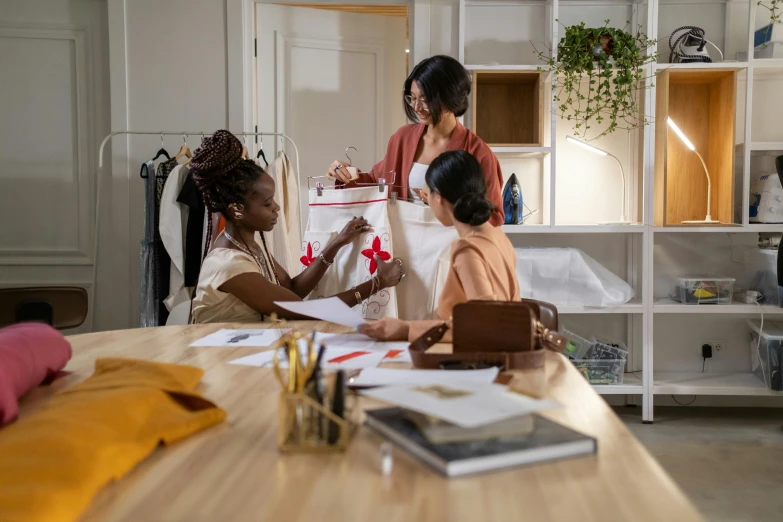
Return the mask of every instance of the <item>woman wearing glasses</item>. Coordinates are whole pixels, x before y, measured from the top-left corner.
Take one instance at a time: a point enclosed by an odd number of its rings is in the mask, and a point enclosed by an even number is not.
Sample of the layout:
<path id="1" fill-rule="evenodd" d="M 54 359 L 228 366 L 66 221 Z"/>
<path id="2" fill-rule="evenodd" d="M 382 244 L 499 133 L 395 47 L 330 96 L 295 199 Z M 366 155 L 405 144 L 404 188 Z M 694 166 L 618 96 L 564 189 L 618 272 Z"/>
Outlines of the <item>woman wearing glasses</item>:
<path id="1" fill-rule="evenodd" d="M 504 219 L 501 195 L 503 179 L 498 159 L 482 140 L 456 120 L 467 111 L 471 88 L 471 80 L 467 71 L 457 60 L 447 56 L 434 56 L 424 60 L 417 65 L 406 80 L 404 87 L 404 107 L 408 119 L 417 123 L 402 126 L 389 140 L 385 158 L 372 169 L 371 173 L 360 173 L 356 183 L 371 183 L 377 181 L 372 173 L 393 171 L 397 174 L 394 191 L 399 196 L 426 203 L 426 196 L 421 192 L 425 185 L 425 175 L 428 167 L 443 151 L 462 150 L 474 155 L 479 162 L 486 181 L 487 198 L 494 207 L 489 222 L 495 226 L 500 226 Z M 351 176 L 344 162 L 334 161 L 326 175 L 350 186 Z"/>

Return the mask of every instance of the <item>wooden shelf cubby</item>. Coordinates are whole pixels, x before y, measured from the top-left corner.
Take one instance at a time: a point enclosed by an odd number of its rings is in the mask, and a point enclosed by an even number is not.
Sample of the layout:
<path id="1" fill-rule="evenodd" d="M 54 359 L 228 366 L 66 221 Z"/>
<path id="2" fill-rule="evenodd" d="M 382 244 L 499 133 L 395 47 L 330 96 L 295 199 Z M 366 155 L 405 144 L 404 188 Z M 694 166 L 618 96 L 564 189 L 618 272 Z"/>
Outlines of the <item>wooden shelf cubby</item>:
<path id="1" fill-rule="evenodd" d="M 703 220 L 707 213 L 707 180 L 701 161 L 696 153 L 688 149 L 667 123 L 669 116 L 688 138 L 703 157 L 711 178 L 712 218 L 726 224 L 734 223 L 734 153 L 737 69 L 675 69 L 659 71 L 656 82 L 654 225 L 659 226 L 677 226 L 688 220 Z"/>
<path id="2" fill-rule="evenodd" d="M 539 147 L 543 145 L 543 90 L 542 85 L 543 73 L 536 71 L 493 71 L 472 71 L 473 87 L 472 111 L 473 131 L 490 146 Z"/>

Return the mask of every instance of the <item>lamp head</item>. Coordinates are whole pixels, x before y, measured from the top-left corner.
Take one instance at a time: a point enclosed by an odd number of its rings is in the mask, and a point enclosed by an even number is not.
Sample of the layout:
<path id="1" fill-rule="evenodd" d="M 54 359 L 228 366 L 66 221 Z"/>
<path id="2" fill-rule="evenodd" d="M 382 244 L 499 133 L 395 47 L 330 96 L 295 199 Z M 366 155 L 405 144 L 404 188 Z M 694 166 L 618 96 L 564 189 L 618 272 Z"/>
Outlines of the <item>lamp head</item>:
<path id="1" fill-rule="evenodd" d="M 670 117 L 667 122 L 669 126 L 677 135 L 683 142 L 690 151 L 695 151 L 695 147 L 689 139 L 685 135 L 682 131 L 674 122 Z"/>
<path id="2" fill-rule="evenodd" d="M 591 151 L 599 155 L 603 156 L 607 156 L 608 154 L 607 152 L 600 149 L 591 145 L 572 136 L 566 136 L 566 140 L 581 147 Z"/>

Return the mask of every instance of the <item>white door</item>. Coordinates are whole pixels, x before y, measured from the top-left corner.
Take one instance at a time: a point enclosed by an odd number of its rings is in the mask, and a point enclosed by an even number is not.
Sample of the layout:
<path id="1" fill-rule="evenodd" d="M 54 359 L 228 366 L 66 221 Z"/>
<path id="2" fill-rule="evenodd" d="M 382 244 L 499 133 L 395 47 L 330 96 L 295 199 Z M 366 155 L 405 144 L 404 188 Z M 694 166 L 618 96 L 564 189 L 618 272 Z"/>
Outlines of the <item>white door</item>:
<path id="1" fill-rule="evenodd" d="M 344 159 L 346 147 L 355 147 L 350 156 L 355 166 L 367 170 L 384 156 L 388 139 L 406 121 L 401 100 L 406 74 L 406 18 L 371 14 L 359 14 L 289 6 L 257 4 L 257 119 L 259 131 L 286 132 L 298 145 L 301 163 L 299 170 L 304 231 L 307 219 L 307 177 L 323 175 L 333 159 Z M 266 138 L 263 145 L 269 161 L 280 145 L 277 140 Z"/>

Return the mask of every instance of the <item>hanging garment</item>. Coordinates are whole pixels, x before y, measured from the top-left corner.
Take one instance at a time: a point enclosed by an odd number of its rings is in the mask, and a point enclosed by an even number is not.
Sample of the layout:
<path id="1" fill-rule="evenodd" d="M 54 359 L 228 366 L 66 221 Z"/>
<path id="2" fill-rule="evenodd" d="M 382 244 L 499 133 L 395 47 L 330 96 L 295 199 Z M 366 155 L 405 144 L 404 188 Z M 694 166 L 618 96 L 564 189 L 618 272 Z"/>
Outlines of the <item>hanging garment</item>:
<path id="1" fill-rule="evenodd" d="M 141 166 L 141 174 L 145 179 L 145 230 L 142 242 L 140 269 L 140 327 L 147 327 L 157 326 L 159 317 L 155 289 L 156 282 L 155 269 L 158 265 L 157 252 L 155 248 L 156 218 L 156 183 L 154 162 L 148 161 Z"/>
<path id="2" fill-rule="evenodd" d="M 185 245 L 185 237 L 190 207 L 177 201 L 189 171 L 188 166 L 178 165 L 170 173 L 164 185 L 160 205 L 160 217 L 159 232 L 166 251 L 171 260 L 169 287 L 164 303 L 169 311 L 177 305 L 190 299 L 192 288 L 186 287 L 184 283 Z"/>
<path id="3" fill-rule="evenodd" d="M 317 286 L 310 295 L 309 299 L 327 297 L 348 290 L 371 279 L 377 270 L 374 253 L 390 260 L 393 256 L 391 232 L 387 209 L 388 187 L 381 190 L 375 187 L 340 190 L 325 190 L 320 197 L 314 189 L 309 192 L 309 220 L 302 244 L 302 254 L 300 258 L 300 271 L 318 260 L 323 248 L 335 237 L 354 216 L 364 216 L 374 230 L 362 235 L 352 244 L 341 249 Z M 395 288 L 383 289 L 360 305 L 364 318 L 375 319 L 386 317 L 397 317 L 397 302 Z"/>
<path id="4" fill-rule="evenodd" d="M 302 238 L 301 233 L 299 187 L 298 177 L 285 153 L 281 152 L 267 170 L 275 182 L 275 200 L 281 208 L 279 219 L 272 232 L 267 234 L 267 242 L 271 254 L 284 269 L 292 276 L 299 274 Z"/>
<path id="5" fill-rule="evenodd" d="M 158 163 L 155 179 L 156 194 L 155 197 L 155 215 L 154 232 L 155 238 L 154 247 L 157 252 L 157 264 L 155 268 L 155 300 L 158 311 L 158 321 L 155 326 L 165 325 L 169 313 L 164 301 L 169 295 L 171 260 L 161 238 L 159 230 L 160 216 L 160 204 L 165 183 L 169 175 L 178 164 L 176 157 Z"/>
<path id="6" fill-rule="evenodd" d="M 203 241 L 205 230 L 205 217 L 206 211 L 204 202 L 192 176 L 188 173 L 185 178 L 176 201 L 188 208 L 187 220 L 185 228 L 184 245 L 183 278 L 183 283 L 186 288 L 192 288 L 197 285 L 201 266 L 203 251 Z"/>
<path id="7" fill-rule="evenodd" d="M 0 520 L 7 522 L 74 522 L 101 488 L 125 475 L 160 446 L 171 444 L 223 421 L 226 416 L 225 411 L 195 392 L 204 371 L 197 367 L 129 359 L 105 359 L 95 361 L 95 373 L 85 381 L 57 393 L 28 415 L 0 431 Z"/>
<path id="8" fill-rule="evenodd" d="M 406 278 L 397 286 L 398 318 L 405 320 L 435 319 L 438 300 L 449 270 L 451 244 L 459 238 L 454 227 L 445 227 L 437 220 L 429 207 L 404 201 L 398 201 L 388 206 L 395 256 L 403 260 L 406 271 Z"/>

